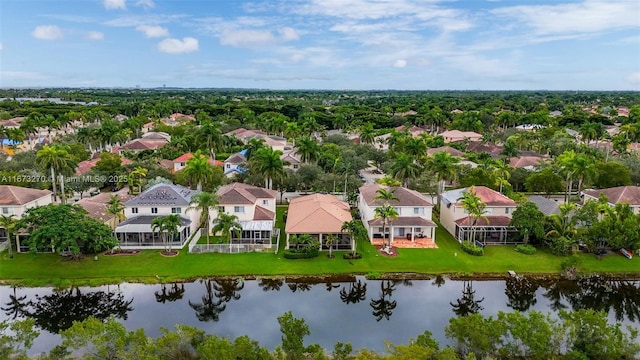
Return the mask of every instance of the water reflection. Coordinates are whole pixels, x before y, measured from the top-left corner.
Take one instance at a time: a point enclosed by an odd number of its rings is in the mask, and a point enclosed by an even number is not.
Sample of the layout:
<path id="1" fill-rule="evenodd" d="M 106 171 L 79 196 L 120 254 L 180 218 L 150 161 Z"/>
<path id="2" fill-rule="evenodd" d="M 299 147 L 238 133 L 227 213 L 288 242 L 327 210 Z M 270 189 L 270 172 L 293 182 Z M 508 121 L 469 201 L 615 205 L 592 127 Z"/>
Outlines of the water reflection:
<path id="1" fill-rule="evenodd" d="M 263 278 L 258 280 L 258 284 L 265 292 L 272 291 L 279 291 L 280 289 L 284 284 L 284 279 L 280 278 Z"/>
<path id="2" fill-rule="evenodd" d="M 392 297 L 396 284 L 396 282 L 389 280 L 384 280 L 380 282 L 380 293 L 378 299 L 371 299 L 370 304 L 371 308 L 373 309 L 372 313 L 378 322 L 383 318 L 389 320 L 393 312 L 397 305 L 397 301 L 389 299 Z"/>
<path id="3" fill-rule="evenodd" d="M 154 292 L 157 303 L 161 303 L 170 302 L 174 302 L 183 298 L 185 292 L 185 288 L 183 283 L 179 284 L 174 282 L 168 289 L 166 284 L 161 284 L 161 290 Z"/>
<path id="4" fill-rule="evenodd" d="M 214 280 L 208 279 L 204 279 L 199 281 L 205 285 L 205 293 L 202 297 L 200 303 L 193 302 L 189 301 L 189 306 L 194 310 L 199 321 L 212 321 L 217 322 L 221 313 L 226 309 L 226 304 L 233 300 L 239 300 L 241 297 L 240 292 L 244 287 L 244 281 L 240 279 L 218 279 Z"/>
<path id="5" fill-rule="evenodd" d="M 522 312 L 526 311 L 537 303 L 536 292 L 540 285 L 535 281 L 529 278 L 520 276 L 507 278 L 505 285 L 505 294 L 508 299 L 507 306 L 515 310 Z"/>
<path id="6" fill-rule="evenodd" d="M 340 294 L 340 298 L 342 302 L 346 304 L 357 303 L 366 299 L 367 284 L 362 282 L 361 280 L 349 282 L 348 291 L 346 286 L 341 289 Z"/>
<path id="7" fill-rule="evenodd" d="M 484 297 L 478 300 L 475 299 L 475 290 L 473 290 L 473 281 L 463 281 L 463 286 L 462 297 L 457 299 L 455 304 L 450 302 L 453 311 L 458 317 L 466 316 L 477 313 L 484 309 L 480 304 L 484 299 Z"/>
<path id="8" fill-rule="evenodd" d="M 92 316 L 102 320 L 112 316 L 126 321 L 129 312 L 134 309 L 130 306 L 134 299 L 126 300 L 120 292 L 91 291 L 83 292 L 78 286 L 65 290 L 54 290 L 52 294 L 42 296 L 36 294 L 33 300 L 26 301 L 26 296 L 18 297 L 15 292 L 9 296 L 10 301 L 2 309 L 6 315 L 15 319 L 19 317 L 33 318 L 37 327 L 52 333 L 57 333 L 70 327 L 74 321 L 80 321 Z"/>

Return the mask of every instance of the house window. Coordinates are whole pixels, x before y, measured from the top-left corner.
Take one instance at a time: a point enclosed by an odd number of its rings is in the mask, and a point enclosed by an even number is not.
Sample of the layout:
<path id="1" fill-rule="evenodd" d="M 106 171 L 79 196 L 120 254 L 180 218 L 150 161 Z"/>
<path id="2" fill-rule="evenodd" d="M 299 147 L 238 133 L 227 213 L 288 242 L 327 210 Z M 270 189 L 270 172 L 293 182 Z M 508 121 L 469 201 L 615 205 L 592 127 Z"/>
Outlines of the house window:
<path id="1" fill-rule="evenodd" d="M 508 208 L 508 206 L 505 210 L 505 214 L 510 214 L 511 208 Z"/>
<path id="2" fill-rule="evenodd" d="M 416 207 L 414 208 L 413 209 L 413 213 L 416 215 L 424 215 L 424 208 L 420 207 Z"/>
<path id="3" fill-rule="evenodd" d="M 399 215 L 401 215 L 402 214 L 401 209 L 400 207 L 394 207 L 396 211 L 398 214 Z"/>
<path id="4" fill-rule="evenodd" d="M 138 209 L 137 207 L 133 207 L 132 209 L 131 207 L 131 212 L 132 214 L 136 214 L 138 213 Z"/>
<path id="5" fill-rule="evenodd" d="M 493 214 L 493 208 L 485 208 L 484 214 Z"/>
<path id="6" fill-rule="evenodd" d="M 153 214 L 157 214 L 158 212 L 158 208 L 151 208 L 151 213 Z"/>
<path id="7" fill-rule="evenodd" d="M 185 162 L 180 162 L 180 166 L 183 167 L 185 167 L 186 163 L 185 165 Z"/>
<path id="8" fill-rule="evenodd" d="M 293 164 L 293 169 L 298 169 L 299 168 L 299 164 Z"/>
<path id="9" fill-rule="evenodd" d="M 2 207 L 2 214 L 9 214 L 9 208 L 7 207 Z"/>
<path id="10" fill-rule="evenodd" d="M 234 206 L 234 212 L 237 213 L 244 213 L 244 206 Z"/>
<path id="11" fill-rule="evenodd" d="M 268 205 L 269 204 L 268 199 L 267 201 L 266 199 L 262 201 L 263 206 L 264 205 Z"/>
<path id="12" fill-rule="evenodd" d="M 181 214 L 181 208 L 179 207 L 175 208 L 172 208 L 171 211 L 172 214 Z"/>
<path id="13" fill-rule="evenodd" d="M 226 164 L 226 168 L 229 169 L 231 168 L 231 164 Z"/>
<path id="14" fill-rule="evenodd" d="M 219 209 L 220 212 L 225 212 L 225 207 L 224 206 L 220 206 Z"/>

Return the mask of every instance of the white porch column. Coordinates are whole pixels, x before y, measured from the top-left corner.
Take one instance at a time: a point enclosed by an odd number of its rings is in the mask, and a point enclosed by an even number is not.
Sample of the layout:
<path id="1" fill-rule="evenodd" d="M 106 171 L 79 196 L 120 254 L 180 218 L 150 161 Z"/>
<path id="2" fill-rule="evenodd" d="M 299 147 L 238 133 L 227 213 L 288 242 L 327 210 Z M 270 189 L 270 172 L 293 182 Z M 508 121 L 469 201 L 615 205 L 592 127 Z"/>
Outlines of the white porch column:
<path id="1" fill-rule="evenodd" d="M 414 242 L 415 238 L 415 227 L 413 226 L 411 226 L 411 242 Z"/>

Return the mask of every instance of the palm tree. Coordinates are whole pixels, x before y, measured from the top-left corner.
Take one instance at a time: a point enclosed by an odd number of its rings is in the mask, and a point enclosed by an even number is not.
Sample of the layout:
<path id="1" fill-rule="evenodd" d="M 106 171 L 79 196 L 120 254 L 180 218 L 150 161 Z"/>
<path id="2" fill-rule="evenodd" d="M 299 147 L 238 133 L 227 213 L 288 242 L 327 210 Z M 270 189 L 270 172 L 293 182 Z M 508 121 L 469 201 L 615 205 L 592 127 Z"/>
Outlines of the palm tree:
<path id="1" fill-rule="evenodd" d="M 218 211 L 218 215 L 214 226 L 212 230 L 214 234 L 221 232 L 223 238 L 226 242 L 231 243 L 231 236 L 233 231 L 239 238 L 239 234 L 242 230 L 242 225 L 238 221 L 238 217 L 235 215 L 228 214 L 222 211 Z"/>
<path id="2" fill-rule="evenodd" d="M 262 174 L 265 178 L 265 187 L 268 189 L 272 189 L 273 179 L 283 178 L 286 174 L 284 169 L 285 163 L 281 158 L 283 153 L 279 150 L 275 150 L 270 147 L 266 147 L 258 150 L 254 155 L 251 162 L 252 167 L 257 174 Z"/>
<path id="3" fill-rule="evenodd" d="M 4 228 L 7 235 L 7 239 L 9 247 L 8 252 L 10 258 L 13 258 L 12 243 L 12 233 L 14 232 L 17 219 L 12 215 L 0 215 L 0 227 Z"/>
<path id="4" fill-rule="evenodd" d="M 349 220 L 351 221 L 346 221 L 342 224 L 341 231 L 349 233 L 351 239 L 352 245 L 352 255 L 355 255 L 356 249 L 356 238 L 363 235 L 363 229 L 360 222 L 356 220 Z"/>
<path id="5" fill-rule="evenodd" d="M 202 155 L 200 150 L 198 150 L 193 157 L 187 160 L 185 168 L 183 170 L 185 174 L 189 180 L 190 184 L 197 183 L 196 190 L 202 190 L 202 184 L 208 180 L 213 176 L 214 172 L 214 168 L 209 162 L 206 156 Z"/>
<path id="6" fill-rule="evenodd" d="M 439 182 L 438 190 L 438 194 L 444 193 L 445 185 L 446 180 L 452 180 L 456 175 L 456 168 L 455 164 L 459 162 L 459 159 L 454 157 L 446 151 L 441 151 L 428 158 L 426 167 L 431 171 L 436 174 Z"/>
<path id="7" fill-rule="evenodd" d="M 304 136 L 298 140 L 296 148 L 296 154 L 300 155 L 301 160 L 306 163 L 314 162 L 317 161 L 320 155 L 320 147 L 316 141 L 316 140 L 307 135 L 308 136 Z"/>
<path id="8" fill-rule="evenodd" d="M 129 191 L 133 194 L 137 194 L 141 192 L 142 186 L 142 179 L 145 178 L 149 170 L 143 167 L 138 166 L 128 174 L 128 179 Z M 135 192 L 133 191 L 136 186 L 137 188 Z"/>
<path id="9" fill-rule="evenodd" d="M 487 223 L 489 222 L 487 217 L 484 216 L 486 208 L 486 204 L 477 195 L 475 191 L 473 186 L 462 193 L 462 197 L 456 200 L 460 201 L 461 205 L 467 212 L 469 214 L 468 219 L 468 224 L 471 228 L 471 236 L 467 241 L 475 240 L 475 228 L 477 223 L 480 218 L 484 218 Z"/>
<path id="10" fill-rule="evenodd" d="M 265 143 L 265 139 L 261 138 L 257 138 L 256 137 L 249 139 L 245 147 L 245 159 L 250 160 L 255 153 L 260 149 L 266 147 Z"/>
<path id="11" fill-rule="evenodd" d="M 36 153 L 35 164 L 49 169 L 51 174 L 51 179 L 53 187 L 54 196 L 54 200 L 56 200 L 56 173 L 62 177 L 60 182 L 62 203 L 65 203 L 64 182 L 64 174 L 69 173 L 75 169 L 77 165 L 65 148 L 57 145 L 50 146 L 46 145 Z"/>
<path id="12" fill-rule="evenodd" d="M 205 222 L 207 241 L 207 245 L 209 245 L 210 223 L 210 209 L 219 205 L 219 198 L 217 194 L 206 192 L 202 192 L 193 196 L 190 203 L 188 210 L 192 209 L 201 212 L 201 218 Z"/>
<path id="13" fill-rule="evenodd" d="M 329 250 L 328 258 L 333 258 L 332 249 L 337 240 L 337 238 L 335 234 L 327 234 L 327 235 L 325 238 L 325 246 L 327 246 Z"/>
<path id="14" fill-rule="evenodd" d="M 547 217 L 550 230 L 546 233 L 546 237 L 555 239 L 552 244 L 551 248 L 554 253 L 562 255 L 566 255 L 570 250 L 574 242 L 574 239 L 578 232 L 576 228 L 576 218 L 570 214 L 575 210 L 575 205 L 571 203 L 565 203 L 559 206 L 560 214 L 552 214 Z"/>
<path id="15" fill-rule="evenodd" d="M 124 210 L 124 206 L 120 200 L 117 195 L 111 195 L 109 199 L 106 204 L 107 204 L 107 210 L 106 208 L 107 213 L 113 216 L 112 227 L 114 230 L 120 221 L 125 219 Z"/>
<path id="16" fill-rule="evenodd" d="M 179 232 L 179 228 L 182 224 L 180 216 L 177 214 L 172 214 L 162 217 L 158 217 L 153 219 L 151 224 L 153 232 L 158 232 L 162 238 L 165 245 L 164 254 L 172 254 L 172 245 L 174 236 Z"/>
<path id="17" fill-rule="evenodd" d="M 511 185 L 508 181 L 511 175 L 511 168 L 506 161 L 496 161 L 493 166 L 493 173 L 496 177 L 496 180 L 499 186 L 500 193 L 503 193 L 503 185 Z"/>
<path id="18" fill-rule="evenodd" d="M 369 122 L 367 122 L 360 127 L 360 135 L 359 137 L 361 142 L 365 144 L 373 144 L 373 143 L 375 139 L 375 130 L 373 124 Z"/>
<path id="19" fill-rule="evenodd" d="M 210 158 L 215 161 L 215 152 L 221 148 L 223 140 L 222 136 L 222 132 L 219 123 L 208 120 L 203 120 L 197 135 L 198 138 L 205 141 L 209 150 Z"/>
<path id="20" fill-rule="evenodd" d="M 392 206 L 387 203 L 374 209 L 374 214 L 375 212 L 374 218 L 381 218 L 382 220 L 383 237 L 386 236 L 386 229 L 387 225 L 391 226 L 391 221 L 399 216 L 399 214 L 395 207 Z M 391 247 L 391 238 L 392 234 L 390 232 L 390 236 L 388 238 L 388 247 Z"/>
<path id="21" fill-rule="evenodd" d="M 415 178 L 419 176 L 422 171 L 422 167 L 416 162 L 413 156 L 402 153 L 400 153 L 393 162 L 391 166 L 390 173 L 394 178 L 399 179 L 404 187 L 408 187 L 408 181 Z"/>
<path id="22" fill-rule="evenodd" d="M 391 200 L 399 201 L 399 200 L 395 195 L 395 190 L 390 190 L 383 188 L 381 188 L 376 191 L 376 195 L 373 200 L 383 200 L 385 201 L 383 202 L 388 204 Z"/>

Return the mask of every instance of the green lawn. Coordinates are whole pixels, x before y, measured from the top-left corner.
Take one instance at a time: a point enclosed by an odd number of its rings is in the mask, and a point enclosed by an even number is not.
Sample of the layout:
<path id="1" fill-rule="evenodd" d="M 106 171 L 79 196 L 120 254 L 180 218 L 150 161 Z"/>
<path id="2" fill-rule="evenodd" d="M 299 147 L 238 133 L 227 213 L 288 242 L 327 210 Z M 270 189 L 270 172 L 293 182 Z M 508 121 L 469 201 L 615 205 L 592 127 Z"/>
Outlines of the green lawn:
<path id="1" fill-rule="evenodd" d="M 365 241 L 358 242 L 358 250 L 364 257 L 359 260 L 347 261 L 342 258 L 343 252 L 333 252 L 338 256 L 330 259 L 322 252 L 317 259 L 289 260 L 282 258 L 282 253 L 216 254 L 190 254 L 183 249 L 177 257 L 169 258 L 161 256 L 158 250 L 146 250 L 137 255 L 112 257 L 99 255 L 97 262 L 91 257 L 78 261 L 67 261 L 55 254 L 15 254 L 14 259 L 9 259 L 6 251 L 0 255 L 0 278 L 6 282 L 18 282 L 28 286 L 44 285 L 67 286 L 73 284 L 87 284 L 94 285 L 126 281 L 133 282 L 152 282 L 191 279 L 200 277 L 234 275 L 248 277 L 266 275 L 317 275 L 350 273 L 355 274 L 413 273 L 426 274 L 447 274 L 458 276 L 506 275 L 507 270 L 513 270 L 519 273 L 557 273 L 564 258 L 542 251 L 530 256 L 515 252 L 512 246 L 487 246 L 483 257 L 475 257 L 462 252 L 457 242 L 442 228 L 438 228 L 436 238 L 439 249 L 399 249 L 397 257 L 390 258 L 378 254 L 375 248 Z M 607 272 L 623 274 L 640 274 L 640 259 L 629 260 L 619 255 L 609 255 L 600 260 L 590 254 L 579 254 L 581 261 L 581 270 L 585 272 Z M 282 220 L 284 208 L 278 206 L 277 213 L 278 225 L 282 232 L 280 248 L 284 247 L 284 226 Z"/>

